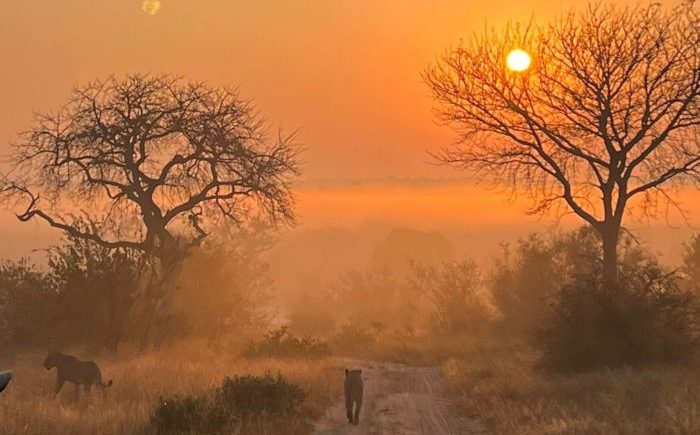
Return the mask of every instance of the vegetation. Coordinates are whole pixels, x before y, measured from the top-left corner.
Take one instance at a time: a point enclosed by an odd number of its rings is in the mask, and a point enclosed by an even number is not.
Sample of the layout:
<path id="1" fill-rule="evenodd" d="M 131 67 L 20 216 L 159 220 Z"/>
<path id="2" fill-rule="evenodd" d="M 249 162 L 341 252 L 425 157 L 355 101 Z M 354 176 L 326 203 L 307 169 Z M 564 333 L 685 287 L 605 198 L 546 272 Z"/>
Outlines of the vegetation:
<path id="1" fill-rule="evenodd" d="M 70 236 L 109 249 L 128 249 L 142 253 L 150 265 L 141 272 L 143 283 L 133 307 L 141 310 L 142 323 L 133 331 L 141 334 L 142 346 L 159 340 L 170 327 L 167 309 L 185 260 L 222 221 L 236 225 L 255 215 L 274 223 L 293 222 L 294 211 L 290 188 L 291 179 L 298 173 L 297 163 L 298 151 L 292 136 L 269 140 L 264 123 L 251 105 L 229 88 L 213 88 L 201 83 L 187 82 L 174 77 L 137 74 L 122 79 L 111 77 L 74 89 L 70 102 L 57 112 L 37 115 L 35 124 L 16 143 L 9 158 L 18 175 L 3 178 L 0 199 L 23 210 L 16 214 L 21 221 L 40 220 Z"/>
<path id="2" fill-rule="evenodd" d="M 679 277 L 675 273 L 666 270 L 654 259 L 636 249 L 627 249 L 619 272 L 621 279 L 616 291 L 611 291 L 600 281 L 600 275 L 576 277 L 562 288 L 538 334 L 535 343 L 543 352 L 543 363 L 556 370 L 573 371 L 586 371 L 597 368 L 677 363 L 692 360 L 696 355 L 700 330 L 700 309 L 698 297 L 681 286 Z"/>
<path id="3" fill-rule="evenodd" d="M 125 249 L 109 249 L 79 238 L 69 237 L 63 245 L 49 249 L 47 270 L 41 271 L 26 259 L 15 262 L 5 261 L 0 269 L 0 311 L 3 316 L 2 327 L 5 351 L 14 349 L 74 345 L 86 345 L 96 350 L 107 349 L 114 351 L 127 332 L 129 318 L 137 284 L 137 278 L 141 257 L 137 254 Z"/>
<path id="4" fill-rule="evenodd" d="M 7 353 L 23 349 L 85 347 L 96 353 L 105 350 L 115 353 L 120 345 L 140 344 L 140 330 L 145 321 L 136 305 L 141 288 L 141 271 L 147 265 L 141 252 L 122 248 L 107 248 L 94 242 L 69 235 L 62 244 L 49 249 L 47 265 L 44 271 L 26 259 L 17 262 L 5 261 L 0 265 L 0 305 L 2 341 Z M 209 344 L 218 346 L 239 344 L 268 327 L 272 282 L 262 255 L 270 246 L 268 228 L 246 228 L 213 235 L 186 260 L 177 282 L 178 290 L 162 321 L 169 326 L 158 336 L 161 345 L 180 339 L 191 338 L 205 338 Z"/>
<path id="5" fill-rule="evenodd" d="M 440 332 L 451 334 L 458 334 L 463 333 L 478 334 L 487 329 L 491 319 L 490 310 L 480 293 L 482 288 L 481 278 L 476 262 L 464 260 L 459 262 L 445 262 L 438 266 L 429 266 L 414 264 L 414 269 L 408 280 L 418 294 L 424 295 L 432 304 L 431 326 Z"/>
<path id="6" fill-rule="evenodd" d="M 491 433 L 498 435 L 523 434 L 687 434 L 700 432 L 700 420 L 696 417 L 700 406 L 700 386 L 696 366 L 660 366 L 641 368 L 602 369 L 582 374 L 554 375 L 550 372 L 533 369 L 537 355 L 523 345 L 505 346 L 501 343 L 483 343 L 464 356 L 444 361 L 442 368 L 453 401 L 465 415 L 485 421 Z"/>
<path id="7" fill-rule="evenodd" d="M 327 344 L 320 340 L 310 336 L 298 337 L 290 332 L 288 326 L 283 326 L 277 329 L 267 332 L 261 341 L 250 343 L 243 354 L 250 358 L 268 357 L 283 358 L 321 358 L 329 355 L 329 349 Z"/>
<path id="8" fill-rule="evenodd" d="M 236 382 L 226 384 L 229 391 L 240 393 L 250 391 L 265 392 L 259 398 L 264 399 L 271 395 L 280 399 L 298 396 L 299 389 L 308 393 L 298 413 L 288 417 L 261 418 L 241 416 L 238 422 L 242 434 L 270 435 L 299 434 L 342 394 L 342 367 L 332 359 L 294 360 L 259 359 L 253 361 L 237 358 L 236 349 L 218 350 L 210 349 L 201 340 L 179 343 L 157 351 L 135 352 L 121 350 L 118 358 L 99 361 L 103 374 L 114 381 L 105 398 L 93 393 L 91 397 L 77 396 L 72 388 L 65 388 L 56 400 L 51 396 L 55 375 L 40 366 L 46 355 L 42 352 L 26 352 L 16 358 L 12 365 L 16 374 L 12 387 L 3 392 L 0 410 L 4 435 L 43 434 L 66 435 L 97 433 L 109 435 L 156 433 L 155 427 L 150 423 L 162 405 L 161 397 L 191 398 L 178 404 L 182 409 L 200 409 L 214 393 L 224 387 L 224 379 L 239 376 L 245 381 L 255 379 L 244 386 Z M 267 373 L 279 373 L 286 380 L 278 382 L 278 377 L 268 377 Z M 257 409 L 258 402 L 242 405 Z M 70 351 L 79 356 L 81 351 Z M 280 390 L 285 396 L 277 395 Z"/>
<path id="9" fill-rule="evenodd" d="M 565 13 L 549 24 L 510 25 L 502 33 L 487 30 L 444 54 L 424 72 L 424 78 L 435 99 L 438 119 L 458 130 L 458 143 L 435 154 L 440 162 L 462 168 L 529 196 L 533 200 L 532 213 L 572 212 L 599 234 L 603 245 L 603 271 L 608 287 L 617 283 L 618 243 L 622 234 L 623 216 L 636 210 L 646 217 L 659 213 L 663 204 L 678 208 L 678 204 L 669 194 L 675 185 L 699 179 L 700 143 L 697 139 L 700 61 L 697 9 L 691 0 L 672 10 L 657 3 L 634 7 L 611 4 L 591 4 L 586 11 Z M 534 59 L 532 67 L 524 72 L 506 71 L 503 60 L 515 46 L 530 52 Z"/>
<path id="10" fill-rule="evenodd" d="M 57 112 L 41 114 L 13 146 L 8 159 L 14 170 L 1 177 L 0 198 L 23 222 L 38 221 L 61 231 L 66 239 L 46 251 L 45 263 L 0 260 L 0 363 L 17 371 L 10 388 L 3 392 L 0 415 L 4 433 L 197 434 L 298 434 L 311 432 L 315 420 L 342 396 L 342 358 L 441 366 L 452 396 L 466 413 L 485 420 L 496 433 L 700 433 L 698 366 L 700 351 L 700 235 L 685 244 L 682 266 L 675 270 L 639 244 L 623 226 L 624 217 L 633 213 L 654 218 L 664 206 L 683 211 L 670 193 L 688 181 L 700 183 L 700 43 L 699 18 L 693 1 L 683 1 L 678 7 L 593 5 L 581 14 L 568 13 L 548 25 L 508 26 L 503 33 L 487 32 L 446 53 L 423 73 L 436 101 L 438 118 L 458 130 L 458 144 L 435 154 L 436 159 L 531 196 L 533 214 L 574 212 L 587 226 L 567 233 L 531 235 L 507 246 L 489 265 L 458 257 L 450 241 L 438 233 L 399 228 L 383 230 L 357 261 L 332 272 L 311 269 L 295 304 L 278 302 L 267 254 L 274 245 L 279 226 L 295 220 L 291 181 L 299 172 L 299 150 L 293 135 L 269 137 L 264 119 L 235 91 L 163 75 L 140 74 L 97 81 L 74 90 L 68 104 Z M 53 375 L 40 367 L 45 349 L 56 349 L 98 362 L 105 379 L 114 379 L 105 397 L 63 390 L 55 401 L 50 392 Z M 503 58 L 516 45 L 532 53 L 534 61 L 530 70 L 507 71 Z M 321 258 L 345 239 L 335 234 L 328 246 L 314 253 Z"/>
<path id="11" fill-rule="evenodd" d="M 224 379 L 223 384 L 214 391 L 197 396 L 188 395 L 183 397 L 162 398 L 151 419 L 151 427 L 158 433 L 194 433 L 198 434 L 217 433 L 229 433 L 233 431 L 251 432 L 256 431 L 266 432 L 272 430 L 280 434 L 282 429 L 285 433 L 301 432 L 309 429 L 308 416 L 303 413 L 302 407 L 308 394 L 297 385 L 289 382 L 282 374 L 275 377 L 267 374 L 263 376 L 239 376 Z"/>

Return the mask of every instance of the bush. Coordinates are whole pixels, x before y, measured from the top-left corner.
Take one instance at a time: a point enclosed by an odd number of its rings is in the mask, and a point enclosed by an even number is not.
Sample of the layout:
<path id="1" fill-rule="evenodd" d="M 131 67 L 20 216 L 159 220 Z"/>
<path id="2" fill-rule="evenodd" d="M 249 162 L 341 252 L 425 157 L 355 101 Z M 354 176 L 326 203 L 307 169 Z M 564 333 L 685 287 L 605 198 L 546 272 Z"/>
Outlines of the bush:
<path id="1" fill-rule="evenodd" d="M 437 332 L 477 334 L 484 331 L 489 325 L 490 321 L 489 309 L 481 293 L 481 275 L 475 262 L 467 259 L 461 261 L 445 262 L 438 266 L 428 266 L 414 263 L 409 282 L 416 292 L 427 297 L 433 306 L 433 312 L 431 316 L 432 324 Z"/>
<path id="2" fill-rule="evenodd" d="M 0 343 L 3 349 L 25 347 L 66 347 L 72 345 L 86 345 L 98 349 L 106 347 L 114 351 L 125 336 L 130 310 L 133 304 L 138 272 L 142 264 L 142 256 L 130 250 L 105 248 L 95 243 L 68 235 L 63 244 L 49 248 L 46 272 L 42 271 L 26 259 L 15 262 L 5 260 L 0 262 Z"/>
<path id="3" fill-rule="evenodd" d="M 260 342 L 250 344 L 245 351 L 244 355 L 249 358 L 269 357 L 286 358 L 319 358 L 329 355 L 329 349 L 327 343 L 315 338 L 306 336 L 299 337 L 292 334 L 287 326 L 283 326 L 278 329 L 266 333 Z"/>
<path id="4" fill-rule="evenodd" d="M 15 349 L 21 347 L 40 346 L 47 345 L 50 328 L 55 313 L 54 308 L 56 301 L 56 296 L 50 287 L 45 275 L 25 258 L 17 262 L 13 262 L 5 260 L 0 262 L 0 345 L 5 353 L 10 353 L 8 349 Z"/>
<path id="5" fill-rule="evenodd" d="M 361 357 L 366 358 L 376 353 L 379 346 L 380 340 L 386 333 L 384 325 L 379 323 L 375 323 L 370 327 L 361 327 L 351 324 L 346 324 L 340 327 L 334 335 L 330 339 L 330 344 L 334 355 L 349 356 L 357 358 Z"/>
<path id="6" fill-rule="evenodd" d="M 166 399 L 162 398 L 151 419 L 151 428 L 158 434 L 185 433 L 210 434 L 240 432 L 240 427 L 251 433 L 259 433 L 261 424 L 265 426 L 274 426 L 278 423 L 296 426 L 305 422 L 302 408 L 308 395 L 304 390 L 281 375 L 275 377 L 268 374 L 264 376 L 237 376 L 225 379 L 220 387 L 211 392 L 196 396 L 191 395 Z"/>
<path id="7" fill-rule="evenodd" d="M 598 275 L 579 275 L 563 287 L 541 331 L 537 334 L 535 342 L 543 352 L 542 362 L 548 367 L 559 371 L 578 372 L 604 367 L 636 366 L 682 362 L 693 355 L 698 346 L 698 301 L 692 293 L 681 288 L 677 274 L 666 272 L 656 261 L 637 250 L 628 250 L 621 266 L 618 286 L 614 289 L 605 288 Z"/>
<path id="8" fill-rule="evenodd" d="M 266 330 L 272 317 L 271 300 L 274 285 L 264 253 L 274 245 L 272 230 L 256 220 L 239 228 L 224 227 L 208 237 L 204 243 L 187 257 L 177 279 L 177 289 L 169 306 L 170 311 L 182 319 L 186 326 L 179 334 L 169 331 L 171 335 L 198 337 L 206 337 L 210 345 L 218 346 L 245 336 L 246 340 Z"/>
<path id="9" fill-rule="evenodd" d="M 218 393 L 221 401 L 225 408 L 237 415 L 265 414 L 276 415 L 292 415 L 300 413 L 301 407 L 307 396 L 306 392 L 299 386 L 290 382 L 281 375 L 274 377 L 267 375 L 263 377 L 249 376 L 239 376 L 225 379 Z"/>
<path id="10" fill-rule="evenodd" d="M 506 245 L 500 258 L 497 258 L 490 277 L 493 301 L 501 316 L 500 327 L 507 333 L 518 336 L 529 336 L 535 333 L 547 314 L 551 301 L 557 298 L 560 289 L 575 276 L 584 275 L 593 275 L 601 271 L 602 246 L 598 234 L 590 227 L 583 227 L 578 230 L 568 233 L 544 237 L 534 234 L 525 239 L 520 240 L 513 251 Z"/>
<path id="11" fill-rule="evenodd" d="M 541 321 L 547 307 L 547 300 L 560 286 L 562 278 L 560 269 L 555 262 L 556 254 L 556 247 L 552 240 L 546 240 L 536 235 L 532 235 L 526 239 L 520 239 L 513 253 L 508 245 L 504 245 L 501 257 L 496 259 L 490 278 L 491 289 L 494 303 L 501 316 L 500 326 L 508 332 L 517 335 L 527 335 L 533 332 Z"/>
<path id="12" fill-rule="evenodd" d="M 207 433 L 221 433 L 230 428 L 235 420 L 235 416 L 229 413 L 217 403 L 206 397 L 199 397 L 191 396 L 176 397 L 167 399 L 162 398 L 151 419 L 151 427 L 159 434 L 169 434 L 192 433 L 202 434 Z"/>
<path id="13" fill-rule="evenodd" d="M 88 345 L 95 349 L 107 348 L 114 353 L 126 337 L 129 326 L 130 315 L 136 301 L 139 276 L 145 261 L 144 255 L 134 250 L 106 248 L 94 242 L 69 235 L 63 244 L 49 249 L 48 267 L 49 271 L 47 277 L 51 288 L 55 293 L 55 310 L 54 329 L 59 336 L 55 338 L 54 346 L 66 346 L 72 344 Z"/>
<path id="14" fill-rule="evenodd" d="M 330 295 L 335 304 L 336 311 L 341 324 L 349 323 L 361 328 L 365 328 L 377 323 L 381 323 L 391 329 L 402 329 L 408 327 L 414 327 L 421 323 L 427 313 L 425 298 L 406 282 L 406 273 L 398 273 L 389 268 L 369 268 L 365 270 L 356 270 L 340 274 L 330 289 Z"/>

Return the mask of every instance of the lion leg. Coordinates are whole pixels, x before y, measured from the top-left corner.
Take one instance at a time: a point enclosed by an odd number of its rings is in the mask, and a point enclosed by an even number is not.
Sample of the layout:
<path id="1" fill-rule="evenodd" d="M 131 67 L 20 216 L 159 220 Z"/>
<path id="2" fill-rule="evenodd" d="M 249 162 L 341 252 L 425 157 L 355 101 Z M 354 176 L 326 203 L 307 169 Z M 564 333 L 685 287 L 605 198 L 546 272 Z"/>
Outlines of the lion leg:
<path id="1" fill-rule="evenodd" d="M 359 419 L 360 413 L 362 406 L 362 399 L 360 396 L 355 402 L 355 410 L 354 415 L 353 422 L 354 426 L 359 424 Z"/>
<path id="2" fill-rule="evenodd" d="M 57 378 L 56 386 L 55 387 L 53 397 L 56 398 L 63 386 L 64 382 L 65 381 L 61 378 Z"/>
<path id="3" fill-rule="evenodd" d="M 353 403 L 352 399 L 350 395 L 346 393 L 345 396 L 346 415 L 349 423 L 352 423 L 353 419 Z"/>

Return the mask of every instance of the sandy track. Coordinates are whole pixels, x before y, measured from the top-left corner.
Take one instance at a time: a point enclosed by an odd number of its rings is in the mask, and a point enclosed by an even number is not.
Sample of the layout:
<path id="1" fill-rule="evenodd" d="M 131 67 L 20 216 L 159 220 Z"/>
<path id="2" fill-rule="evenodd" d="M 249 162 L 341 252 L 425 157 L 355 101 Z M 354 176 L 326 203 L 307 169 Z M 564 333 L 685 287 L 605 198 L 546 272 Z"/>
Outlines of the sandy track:
<path id="1" fill-rule="evenodd" d="M 461 417 L 452 410 L 443 396 L 443 382 L 439 368 L 417 368 L 398 365 L 361 363 L 351 365 L 363 369 L 364 389 L 364 401 L 359 426 L 353 426 L 346 423 L 344 404 L 341 398 L 316 425 L 315 434 L 320 435 L 345 434 L 392 434 L 411 435 L 426 434 L 430 435 L 475 434 L 486 434 L 486 428 L 477 421 Z"/>

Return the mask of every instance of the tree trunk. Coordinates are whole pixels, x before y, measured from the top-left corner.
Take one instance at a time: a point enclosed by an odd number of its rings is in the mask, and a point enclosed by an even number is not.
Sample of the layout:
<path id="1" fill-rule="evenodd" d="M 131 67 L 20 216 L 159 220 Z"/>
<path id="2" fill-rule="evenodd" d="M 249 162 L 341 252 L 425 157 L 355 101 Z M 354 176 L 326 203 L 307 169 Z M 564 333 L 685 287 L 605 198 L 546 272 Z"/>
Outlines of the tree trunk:
<path id="1" fill-rule="evenodd" d="M 609 289 L 613 289 L 617 286 L 618 280 L 618 257 L 617 248 L 620 230 L 620 226 L 614 224 L 606 224 L 601 232 L 603 243 L 603 284 Z"/>
<path id="2" fill-rule="evenodd" d="M 178 239 L 169 239 L 166 247 L 160 253 L 155 262 L 154 270 L 147 288 L 147 297 L 145 301 L 144 312 L 145 320 L 142 332 L 141 348 L 154 347 L 159 347 L 168 332 L 167 328 L 172 325 L 167 323 L 169 305 L 176 287 L 177 281 L 185 260 L 188 254 L 187 250 L 180 245 Z"/>

